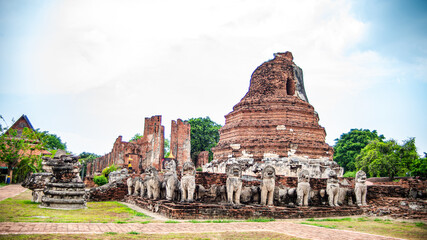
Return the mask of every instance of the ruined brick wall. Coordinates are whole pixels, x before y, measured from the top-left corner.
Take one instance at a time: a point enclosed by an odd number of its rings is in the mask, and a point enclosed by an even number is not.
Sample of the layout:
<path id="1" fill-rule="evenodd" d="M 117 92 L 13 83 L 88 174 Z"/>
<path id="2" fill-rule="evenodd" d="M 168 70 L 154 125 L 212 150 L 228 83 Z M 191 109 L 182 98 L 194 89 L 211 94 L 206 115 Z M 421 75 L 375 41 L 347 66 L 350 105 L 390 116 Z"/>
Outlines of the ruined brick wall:
<path id="1" fill-rule="evenodd" d="M 220 130 L 220 139 L 218 145 L 212 149 L 214 156 L 214 160 L 223 161 L 227 160 L 229 155 L 238 158 L 246 154 L 258 161 L 266 157 L 288 157 L 289 152 L 294 151 L 294 154 L 311 158 L 327 158 L 332 160 L 333 148 L 325 143 L 326 132 L 324 128 L 319 125 L 319 118 L 313 107 L 307 101 L 302 80 L 302 72 L 299 80 L 296 73 L 301 69 L 293 63 L 293 58 L 290 52 L 275 54 L 275 58 L 261 65 L 252 73 L 249 90 L 239 103 L 233 107 L 233 111 L 225 116 L 226 120 L 225 124 Z"/>
<path id="2" fill-rule="evenodd" d="M 186 121 L 182 121 L 180 118 L 176 121 L 172 120 L 171 123 L 171 133 L 170 150 L 173 155 L 177 161 L 177 167 L 178 171 L 182 167 L 184 162 L 191 161 L 191 137 L 190 139 L 191 128 L 190 124 Z"/>
<path id="3" fill-rule="evenodd" d="M 113 164 L 123 168 L 128 168 L 129 162 L 132 166 L 133 173 L 141 174 L 147 166 L 153 166 L 160 170 L 160 165 L 164 155 L 164 128 L 161 124 L 161 116 L 153 116 L 153 117 L 145 119 L 144 136 L 135 142 L 126 142 L 122 140 L 122 136 L 119 136 L 115 141 L 111 152 L 94 160 L 92 163 L 88 164 L 87 170 L 88 176 L 92 176 L 98 173 L 101 173 L 103 169 Z"/>
<path id="4" fill-rule="evenodd" d="M 144 136 L 137 143 L 143 146 L 144 157 L 141 166 L 144 170 L 145 169 L 150 166 L 155 166 L 159 171 L 161 168 L 161 162 L 164 156 L 164 126 L 161 125 L 162 116 L 154 116 L 150 118 L 145 118 Z"/>
<path id="5" fill-rule="evenodd" d="M 85 177 L 84 180 L 85 188 L 92 188 L 96 187 L 96 185 L 93 180 L 93 177 Z"/>
<path id="6" fill-rule="evenodd" d="M 208 163 L 209 161 L 209 152 L 207 151 L 203 151 L 199 153 L 197 160 L 197 167 L 200 167 Z"/>
<path id="7" fill-rule="evenodd" d="M 127 168 L 130 161 L 133 168 L 133 170 L 139 173 L 142 170 L 138 167 L 142 159 L 143 154 L 142 150 L 142 146 L 132 142 L 126 142 L 122 140 L 122 136 L 119 136 L 115 141 L 111 152 L 94 160 L 93 162 L 88 164 L 87 169 L 88 176 L 93 176 L 94 174 L 101 173 L 103 169 L 113 164 L 123 168 Z"/>
<path id="8" fill-rule="evenodd" d="M 97 202 L 102 201 L 115 201 L 113 200 L 119 201 L 123 199 L 124 199 L 128 192 L 127 187 L 126 178 L 124 178 L 124 179 L 98 187 L 90 188 L 87 200 L 89 201 L 93 201 Z"/>

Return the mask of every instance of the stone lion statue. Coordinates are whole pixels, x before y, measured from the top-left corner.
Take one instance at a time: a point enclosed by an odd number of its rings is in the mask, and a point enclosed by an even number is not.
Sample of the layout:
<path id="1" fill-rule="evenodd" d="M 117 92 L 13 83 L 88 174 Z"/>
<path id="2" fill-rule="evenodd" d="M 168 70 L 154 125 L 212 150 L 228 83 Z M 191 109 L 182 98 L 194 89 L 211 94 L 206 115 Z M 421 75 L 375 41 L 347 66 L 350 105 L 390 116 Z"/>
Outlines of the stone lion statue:
<path id="1" fill-rule="evenodd" d="M 129 196 L 132 195 L 133 180 L 132 177 L 129 177 L 127 180 L 128 194 Z"/>
<path id="2" fill-rule="evenodd" d="M 358 206 L 367 206 L 366 199 L 367 192 L 366 179 L 366 173 L 363 171 L 361 170 L 357 172 L 356 175 L 355 181 L 356 181 L 355 185 L 355 189 L 356 201 Z"/>
<path id="3" fill-rule="evenodd" d="M 138 196 L 140 194 L 141 184 L 141 178 L 139 177 L 137 177 L 133 179 L 134 190 L 133 195 L 134 196 Z"/>
<path id="4" fill-rule="evenodd" d="M 302 170 L 299 174 L 298 178 L 297 193 L 297 204 L 300 206 L 308 206 L 308 202 L 310 194 L 311 189 L 310 184 L 310 175 L 308 171 L 306 170 Z"/>
<path id="5" fill-rule="evenodd" d="M 159 178 L 157 169 L 155 167 L 151 166 L 146 169 L 146 176 L 147 182 L 146 180 L 147 196 L 148 198 L 155 199 L 155 200 L 159 199 L 160 195 L 161 186 L 161 182 Z"/>
<path id="6" fill-rule="evenodd" d="M 328 175 L 329 177 L 327 181 L 327 187 L 326 192 L 328 196 L 329 205 L 332 206 L 339 206 L 338 203 L 340 189 L 338 181 L 337 174 L 336 175 L 335 171 L 330 171 Z"/>
<path id="7" fill-rule="evenodd" d="M 194 194 L 196 186 L 195 182 L 195 178 L 196 170 L 193 162 L 189 161 L 188 161 L 183 164 L 182 170 L 181 185 L 181 201 L 184 202 L 193 202 Z"/>
<path id="8" fill-rule="evenodd" d="M 166 199 L 170 201 L 172 201 L 175 197 L 175 191 L 178 187 L 178 178 L 176 172 L 176 164 L 174 160 L 171 160 L 165 164 L 165 168 L 166 172 L 164 175 L 164 179 L 163 186 L 166 190 Z"/>
<path id="9" fill-rule="evenodd" d="M 146 194 L 147 187 L 146 186 L 146 180 L 148 179 L 141 177 L 137 183 L 139 184 L 139 191 L 140 197 L 144 197 Z"/>
<path id="10" fill-rule="evenodd" d="M 226 172 L 228 177 L 226 181 L 227 195 L 227 199 L 228 203 L 233 204 L 240 204 L 240 197 L 242 189 L 242 179 L 241 181 L 242 171 L 240 165 L 236 163 L 232 163 L 234 164 L 228 164 L 226 167 Z"/>
<path id="11" fill-rule="evenodd" d="M 262 171 L 261 195 L 261 205 L 267 205 L 271 206 L 274 205 L 273 202 L 274 192 L 275 188 L 275 184 L 276 172 L 274 167 L 270 165 L 267 165 Z"/>

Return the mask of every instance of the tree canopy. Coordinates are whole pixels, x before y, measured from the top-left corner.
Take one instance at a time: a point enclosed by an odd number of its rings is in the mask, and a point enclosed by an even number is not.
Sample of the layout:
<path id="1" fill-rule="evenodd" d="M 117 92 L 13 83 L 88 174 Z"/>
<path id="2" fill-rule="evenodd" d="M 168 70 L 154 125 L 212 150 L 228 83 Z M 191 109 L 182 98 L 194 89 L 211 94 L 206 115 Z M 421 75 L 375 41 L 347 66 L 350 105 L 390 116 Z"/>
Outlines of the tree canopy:
<path id="1" fill-rule="evenodd" d="M 13 129 L 5 130 L 7 129 L 1 129 L 0 142 L 0 161 L 5 163 L 8 168 L 8 174 L 15 181 L 21 181 L 30 172 L 38 172 L 41 168 L 41 159 L 40 152 L 44 147 L 44 143 L 40 139 L 42 138 L 41 134 L 28 128 L 24 128 L 21 135 L 19 137 L 17 130 Z M 13 170 L 17 168 L 15 176 L 13 174 Z"/>
<path id="2" fill-rule="evenodd" d="M 363 170 L 368 173 L 372 177 L 388 177 L 392 179 L 396 176 L 405 176 L 414 175 L 411 172 L 415 162 L 419 159 L 419 157 L 416 151 L 415 142 L 415 138 L 410 138 L 400 145 L 393 139 L 384 142 L 377 140 L 370 142 L 361 152 L 356 158 L 355 165 L 357 169 Z"/>
<path id="3" fill-rule="evenodd" d="M 136 133 L 130 140 L 130 142 L 135 142 L 144 136 L 139 133 Z"/>
<path id="4" fill-rule="evenodd" d="M 217 145 L 219 138 L 219 130 L 221 127 L 221 125 L 214 122 L 208 117 L 204 118 L 201 117 L 197 118 L 192 118 L 188 120 L 188 121 L 191 126 L 191 156 L 192 160 L 196 163 L 198 154 L 203 151 L 209 151 L 210 155 L 210 159 L 212 159 L 212 155 L 211 148 Z"/>
<path id="5" fill-rule="evenodd" d="M 339 165 L 343 167 L 345 171 L 356 171 L 355 159 L 362 149 L 366 146 L 372 141 L 376 140 L 382 142 L 385 137 L 382 135 L 378 135 L 376 130 L 371 131 L 367 129 L 352 129 L 347 133 L 342 134 L 339 139 L 335 139 L 336 142 L 334 148 L 334 159 Z"/>
<path id="6" fill-rule="evenodd" d="M 41 140 L 43 141 L 45 149 L 50 150 L 56 150 L 60 149 L 65 150 L 67 149 L 66 143 L 64 142 L 62 142 L 61 138 L 56 135 L 57 134 L 52 134 L 47 131 L 42 131 L 44 132 L 40 132 L 41 136 Z M 39 130 L 36 131 L 39 132 Z"/>

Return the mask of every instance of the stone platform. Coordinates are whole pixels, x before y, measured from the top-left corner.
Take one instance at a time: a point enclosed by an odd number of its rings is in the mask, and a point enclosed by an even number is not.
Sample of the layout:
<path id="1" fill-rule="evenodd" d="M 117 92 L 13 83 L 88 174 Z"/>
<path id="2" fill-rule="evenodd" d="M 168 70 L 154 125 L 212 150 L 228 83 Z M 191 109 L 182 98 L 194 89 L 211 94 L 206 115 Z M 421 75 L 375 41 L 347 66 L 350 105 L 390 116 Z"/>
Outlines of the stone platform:
<path id="1" fill-rule="evenodd" d="M 364 213 L 364 208 L 346 206 L 338 207 L 292 207 L 274 206 L 270 207 L 259 205 L 241 205 L 235 206 L 221 203 L 217 204 L 196 203 L 178 203 L 165 200 L 155 200 L 133 196 L 126 196 L 124 201 L 128 203 L 134 204 L 140 207 L 162 215 L 169 218 L 178 219 L 239 219 L 262 218 L 287 219 L 304 218 L 336 217 L 343 216 L 360 215 Z"/>

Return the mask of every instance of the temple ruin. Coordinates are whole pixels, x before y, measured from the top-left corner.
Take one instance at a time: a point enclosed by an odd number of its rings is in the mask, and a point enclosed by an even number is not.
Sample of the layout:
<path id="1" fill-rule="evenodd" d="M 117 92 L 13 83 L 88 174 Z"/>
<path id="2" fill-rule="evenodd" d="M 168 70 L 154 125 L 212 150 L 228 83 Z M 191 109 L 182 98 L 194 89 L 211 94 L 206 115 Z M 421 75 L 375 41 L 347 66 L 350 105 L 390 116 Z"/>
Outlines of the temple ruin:
<path id="1" fill-rule="evenodd" d="M 332 161 L 333 153 L 333 148 L 325 143 L 326 131 L 319 123 L 319 117 L 317 113 L 309 102 L 304 87 L 302 69 L 294 64 L 292 53 L 287 52 L 275 54 L 273 59 L 263 63 L 252 73 L 249 90 L 239 103 L 233 107 L 233 111 L 225 116 L 226 120 L 225 124 L 220 130 L 220 139 L 218 145 L 212 149 L 214 161 L 203 166 L 204 171 L 213 172 L 225 172 L 225 165 L 230 162 L 239 162 L 247 167 L 243 170 L 245 175 L 253 175 L 267 164 L 273 165 L 276 169 L 278 175 L 297 176 L 299 171 L 308 170 L 311 177 L 327 177 L 330 171 L 335 171 L 338 176 L 342 176 L 344 170 Z"/>
<path id="2" fill-rule="evenodd" d="M 100 172 L 105 168 L 113 164 L 126 169 L 130 163 L 134 172 L 138 174 L 144 173 L 144 170 L 150 167 L 154 167 L 160 171 L 163 167 L 162 162 L 164 158 L 164 127 L 162 124 L 162 116 L 158 115 L 150 118 L 145 118 L 144 129 L 144 136 L 136 141 L 130 142 L 123 141 L 121 136 L 118 137 L 114 143 L 113 148 L 111 152 L 95 160 L 87 165 L 87 176 L 93 176 Z M 179 119 L 176 121 L 171 121 L 171 140 L 170 147 L 171 151 L 178 163 L 178 168 L 182 166 L 183 163 L 190 160 L 191 143 L 190 142 L 190 125 L 185 121 Z"/>

